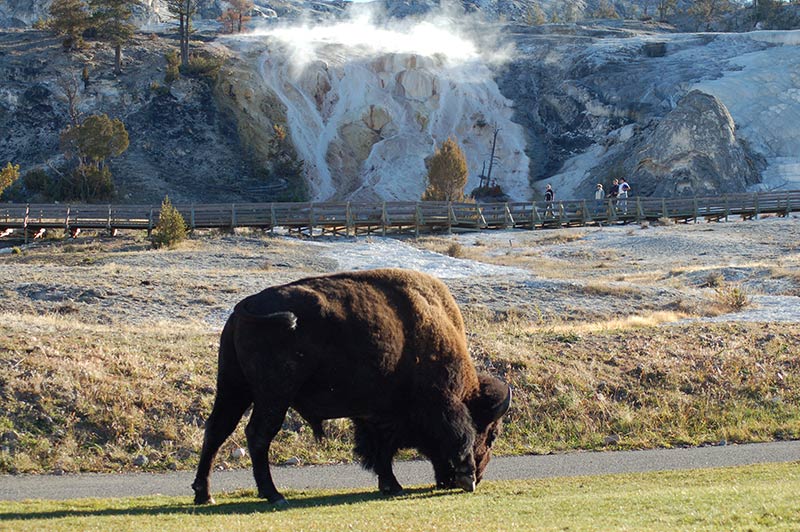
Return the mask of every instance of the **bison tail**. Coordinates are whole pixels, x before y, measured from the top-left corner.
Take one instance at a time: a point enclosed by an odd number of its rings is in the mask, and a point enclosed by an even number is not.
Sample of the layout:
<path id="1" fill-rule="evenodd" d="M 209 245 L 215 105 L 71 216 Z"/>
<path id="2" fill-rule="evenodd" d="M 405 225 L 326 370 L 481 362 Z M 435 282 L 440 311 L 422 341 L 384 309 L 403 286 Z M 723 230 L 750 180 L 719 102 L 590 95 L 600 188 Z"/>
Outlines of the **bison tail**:
<path id="1" fill-rule="evenodd" d="M 276 312 L 267 314 L 256 314 L 247 309 L 244 300 L 236 305 L 233 312 L 237 317 L 252 321 L 265 322 L 271 325 L 288 330 L 295 330 L 297 325 L 297 317 L 294 313 L 287 311 Z"/>

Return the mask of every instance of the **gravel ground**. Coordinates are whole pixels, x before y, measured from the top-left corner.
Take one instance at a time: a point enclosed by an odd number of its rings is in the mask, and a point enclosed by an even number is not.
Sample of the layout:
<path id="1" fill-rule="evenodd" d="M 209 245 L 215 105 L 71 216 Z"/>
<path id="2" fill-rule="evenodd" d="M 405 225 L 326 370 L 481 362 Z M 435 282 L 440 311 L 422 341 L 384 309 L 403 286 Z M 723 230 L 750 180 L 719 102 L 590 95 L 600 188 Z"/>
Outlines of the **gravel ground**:
<path id="1" fill-rule="evenodd" d="M 65 314 L 87 322 L 138 324 L 181 321 L 219 330 L 235 302 L 268 286 L 288 282 L 306 276 L 344 270 L 392 266 L 414 268 L 443 278 L 463 308 L 480 308 L 495 312 L 519 311 L 535 318 L 545 316 L 567 320 L 612 318 L 697 307 L 714 296 L 714 290 L 705 286 L 712 274 L 743 287 L 755 303 L 739 314 L 713 317 L 717 320 L 800 321 L 800 223 L 797 217 L 732 222 L 640 227 L 635 225 L 538 231 L 517 230 L 445 235 L 431 240 L 460 245 L 466 256 L 481 260 L 454 258 L 421 248 L 432 239 L 362 237 L 299 239 L 248 231 L 236 234 L 202 233 L 173 251 L 150 251 L 141 233 L 115 237 L 92 236 L 69 240 L 51 240 L 0 250 L 0 312 Z"/>

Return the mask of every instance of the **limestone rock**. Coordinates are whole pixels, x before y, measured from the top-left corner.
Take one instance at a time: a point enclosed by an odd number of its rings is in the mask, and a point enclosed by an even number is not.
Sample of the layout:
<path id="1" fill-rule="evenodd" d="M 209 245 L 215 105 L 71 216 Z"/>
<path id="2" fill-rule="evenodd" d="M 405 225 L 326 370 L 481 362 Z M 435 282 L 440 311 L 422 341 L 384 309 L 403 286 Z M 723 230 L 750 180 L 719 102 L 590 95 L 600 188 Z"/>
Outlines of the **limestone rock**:
<path id="1" fill-rule="evenodd" d="M 648 196 L 698 196 L 745 191 L 746 186 L 759 182 L 757 172 L 735 134 L 735 125 L 728 111 L 719 99 L 711 95 L 695 90 L 681 99 L 674 110 L 667 114 L 641 143 L 626 163 L 626 167 L 633 168 L 629 178 L 638 194 Z"/>

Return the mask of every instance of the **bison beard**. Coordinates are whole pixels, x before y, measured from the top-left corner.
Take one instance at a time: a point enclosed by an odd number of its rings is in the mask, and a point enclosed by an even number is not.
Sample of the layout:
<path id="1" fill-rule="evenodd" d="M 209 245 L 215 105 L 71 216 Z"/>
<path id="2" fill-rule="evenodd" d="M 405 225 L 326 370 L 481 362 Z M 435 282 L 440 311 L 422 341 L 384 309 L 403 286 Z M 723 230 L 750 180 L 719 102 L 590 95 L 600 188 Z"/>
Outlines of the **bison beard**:
<path id="1" fill-rule="evenodd" d="M 209 475 L 215 454 L 251 404 L 254 409 L 245 431 L 259 495 L 274 503 L 286 503 L 272 481 L 268 460 L 269 448 L 290 406 L 312 425 L 315 435 L 322 436 L 322 420 L 347 417 L 354 420 L 356 451 L 365 467 L 377 473 L 380 492 L 393 495 L 403 490 L 392 472 L 392 459 L 400 448 L 416 448 L 432 462 L 438 487 L 473 491 L 490 459 L 491 447 L 511 399 L 511 388 L 493 376 L 477 374 L 468 354 L 462 316 L 446 285 L 429 276 L 409 270 L 385 269 L 310 278 L 268 289 L 240 301 L 221 333 L 215 403 L 206 424 L 204 442 L 193 487 L 196 505 L 213 502 L 209 489 Z"/>

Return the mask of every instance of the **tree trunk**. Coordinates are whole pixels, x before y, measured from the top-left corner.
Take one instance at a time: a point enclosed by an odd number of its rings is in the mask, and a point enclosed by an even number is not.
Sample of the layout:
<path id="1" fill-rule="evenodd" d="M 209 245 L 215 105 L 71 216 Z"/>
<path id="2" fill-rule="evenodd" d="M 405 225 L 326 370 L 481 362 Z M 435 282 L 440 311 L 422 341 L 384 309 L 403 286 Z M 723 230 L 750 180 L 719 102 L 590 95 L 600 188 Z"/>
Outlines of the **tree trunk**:
<path id="1" fill-rule="evenodd" d="M 115 47 L 115 75 L 120 75 L 121 73 L 121 44 L 117 44 Z"/>
<path id="2" fill-rule="evenodd" d="M 180 14 L 179 29 L 180 52 L 181 60 L 181 67 L 188 67 L 188 21 L 184 14 Z"/>

